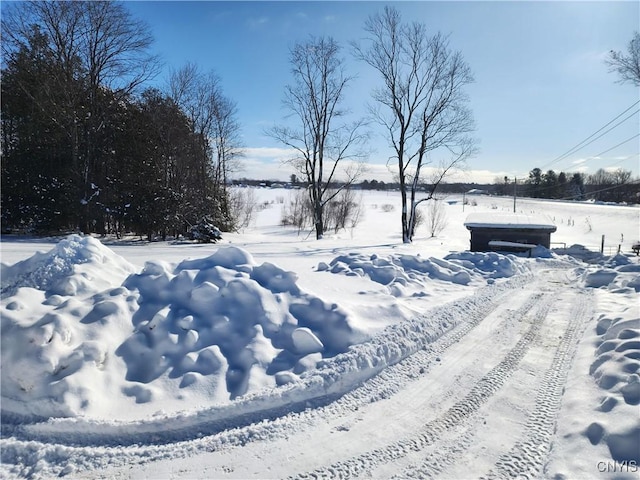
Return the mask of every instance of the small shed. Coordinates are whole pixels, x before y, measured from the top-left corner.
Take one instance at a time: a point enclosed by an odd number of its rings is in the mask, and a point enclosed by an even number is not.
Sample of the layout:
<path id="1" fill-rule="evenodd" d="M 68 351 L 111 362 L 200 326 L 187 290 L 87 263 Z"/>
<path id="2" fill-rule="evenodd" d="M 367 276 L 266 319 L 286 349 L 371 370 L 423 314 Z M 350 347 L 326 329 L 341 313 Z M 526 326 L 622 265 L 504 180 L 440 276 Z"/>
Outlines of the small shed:
<path id="1" fill-rule="evenodd" d="M 471 213 L 463 223 L 471 233 L 470 247 L 471 251 L 499 251 L 516 252 L 529 251 L 539 245 L 549 248 L 551 233 L 555 232 L 557 227 L 539 216 L 510 213 Z"/>

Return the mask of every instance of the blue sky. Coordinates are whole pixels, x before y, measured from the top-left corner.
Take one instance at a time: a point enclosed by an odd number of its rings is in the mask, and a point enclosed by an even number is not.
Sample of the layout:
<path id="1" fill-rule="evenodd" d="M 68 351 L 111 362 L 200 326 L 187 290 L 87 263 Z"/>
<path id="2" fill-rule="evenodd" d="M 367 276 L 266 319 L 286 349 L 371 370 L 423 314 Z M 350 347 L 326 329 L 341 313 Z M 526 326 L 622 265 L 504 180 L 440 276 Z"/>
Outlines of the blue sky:
<path id="1" fill-rule="evenodd" d="M 288 153 L 263 131 L 272 124 L 282 122 L 287 113 L 282 106 L 284 87 L 290 81 L 289 50 L 296 42 L 320 35 L 330 35 L 343 45 L 348 71 L 358 76 L 347 93 L 346 103 L 354 115 L 365 115 L 371 91 L 380 80 L 369 66 L 352 59 L 348 42 L 362 38 L 365 18 L 389 5 L 395 6 L 405 19 L 425 23 L 431 32 L 449 33 L 451 47 L 461 52 L 474 73 L 475 82 L 467 89 L 476 124 L 480 153 L 468 162 L 468 170 L 455 180 L 483 182 L 504 176 L 524 178 L 533 167 L 559 171 L 592 173 L 599 168 L 623 168 L 639 175 L 639 137 L 605 153 L 601 153 L 640 133 L 639 104 L 599 133 L 631 115 L 625 122 L 565 159 L 553 162 L 640 100 L 640 89 L 630 84 L 616 84 L 617 76 L 609 72 L 604 60 L 610 50 L 625 50 L 635 31 L 640 30 L 640 2 L 556 2 L 455 2 L 296 2 L 141 1 L 125 3 L 135 17 L 147 22 L 156 40 L 154 49 L 165 61 L 165 71 L 154 81 L 162 89 L 171 70 L 193 61 L 204 73 L 213 70 L 221 77 L 225 93 L 236 102 L 247 154 L 240 177 L 288 179 L 293 170 L 279 163 Z M 376 149 L 370 157 L 367 178 L 389 181 L 392 177 L 385 165 L 390 154 L 382 131 L 374 126 L 372 144 Z"/>

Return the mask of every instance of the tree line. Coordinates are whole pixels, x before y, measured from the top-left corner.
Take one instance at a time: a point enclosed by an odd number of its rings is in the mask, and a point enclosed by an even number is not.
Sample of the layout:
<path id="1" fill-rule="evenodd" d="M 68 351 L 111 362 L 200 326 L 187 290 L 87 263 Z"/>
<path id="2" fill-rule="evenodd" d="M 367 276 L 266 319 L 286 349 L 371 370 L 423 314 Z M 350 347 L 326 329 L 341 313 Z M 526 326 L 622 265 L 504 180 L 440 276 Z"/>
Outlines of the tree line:
<path id="1" fill-rule="evenodd" d="M 580 172 L 569 173 L 562 171 L 557 173 L 553 170 L 543 171 L 536 167 L 530 171 L 528 177 L 519 182 L 515 179 L 507 177 L 497 178 L 494 182 L 495 189 L 491 189 L 498 195 L 514 195 L 537 198 L 575 200 L 592 200 L 605 202 L 628 203 L 640 203 L 640 180 L 633 178 L 631 171 L 622 169 L 610 170 L 600 169 L 591 175 Z"/>
<path id="2" fill-rule="evenodd" d="M 40 233 L 75 231 L 101 234 L 130 232 L 150 237 L 182 234 L 205 217 L 227 231 L 234 227 L 226 181 L 241 154 L 239 128 L 235 103 L 224 95 L 217 75 L 201 73 L 196 65 L 188 64 L 171 74 L 167 91 L 142 86 L 159 72 L 160 60 L 148 52 L 153 41 L 147 25 L 133 18 L 123 4 L 115 2 L 32 2 L 14 4 L 3 10 L 2 25 L 1 141 L 2 157 L 2 229 Z"/>

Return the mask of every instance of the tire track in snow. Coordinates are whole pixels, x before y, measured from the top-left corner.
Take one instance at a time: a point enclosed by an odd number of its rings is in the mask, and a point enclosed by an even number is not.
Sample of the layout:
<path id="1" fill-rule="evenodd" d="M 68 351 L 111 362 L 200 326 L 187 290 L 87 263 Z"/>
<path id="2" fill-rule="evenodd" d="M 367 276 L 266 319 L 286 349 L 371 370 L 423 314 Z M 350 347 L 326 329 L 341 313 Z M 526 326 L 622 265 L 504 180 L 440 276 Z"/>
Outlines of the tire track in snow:
<path id="1" fill-rule="evenodd" d="M 355 409 L 360 406 L 390 397 L 410 382 L 427 373 L 436 362 L 438 357 L 442 356 L 450 347 L 456 344 L 491 314 L 504 300 L 504 296 L 512 294 L 513 290 L 524 287 L 527 280 L 531 280 L 530 276 L 519 277 L 517 282 L 510 282 L 510 288 L 499 292 L 489 300 L 483 296 L 476 295 L 481 301 L 472 308 L 468 305 L 464 306 L 466 321 L 455 326 L 433 341 L 426 344 L 420 349 L 400 362 L 385 369 L 340 399 L 339 406 L 348 405 Z M 511 314 L 516 317 L 520 317 L 533 308 L 540 296 L 533 294 L 528 297 L 520 308 Z M 327 405 L 326 409 L 331 409 L 331 405 Z"/>
<path id="2" fill-rule="evenodd" d="M 586 326 L 586 320 L 591 314 L 590 310 L 591 302 L 583 297 L 591 293 L 583 291 L 575 297 L 569 315 L 570 320 L 554 356 L 550 367 L 546 373 L 536 396 L 535 407 L 526 424 L 524 439 L 518 441 L 508 453 L 500 457 L 495 466 L 483 479 L 512 478 L 534 479 L 541 476 L 543 467 L 550 449 L 558 413 L 560 409 L 565 383 L 577 349 L 578 340 L 583 333 Z"/>
<path id="3" fill-rule="evenodd" d="M 589 297 L 591 292 L 582 290 L 572 299 L 570 312 L 563 312 L 563 318 L 567 318 L 566 327 L 547 367 L 539 372 L 540 384 L 535 387 L 536 399 L 531 412 L 527 414 L 528 421 L 524 426 L 523 440 L 516 443 L 511 450 L 500 457 L 491 472 L 482 479 L 507 478 L 540 478 L 542 465 L 550 448 L 551 437 L 554 433 L 556 416 L 559 410 L 564 387 L 580 337 L 583 333 L 588 319 L 592 313 L 591 309 L 592 301 Z M 428 459 L 403 469 L 402 473 L 391 478 L 438 478 L 453 465 L 462 461 L 465 451 L 471 447 L 478 441 L 476 428 L 467 428 L 452 435 L 449 442 L 430 449 L 431 454 L 422 456 Z M 546 328 L 553 324 L 553 320 L 549 320 Z M 561 299 L 557 303 L 564 304 L 565 300 Z"/>
<path id="4" fill-rule="evenodd" d="M 521 315 L 530 308 L 531 304 L 535 303 L 533 310 L 524 319 L 532 323 L 513 348 L 507 353 L 503 359 L 473 386 L 468 394 L 436 419 L 424 425 L 416 435 L 368 452 L 311 472 L 301 474 L 291 478 L 311 479 L 326 478 L 349 478 L 368 474 L 377 465 L 391 462 L 412 452 L 420 451 L 436 442 L 443 433 L 463 423 L 483 405 L 491 396 L 497 392 L 516 369 L 537 335 L 551 307 L 554 296 L 548 293 L 535 293 L 518 311 Z"/>

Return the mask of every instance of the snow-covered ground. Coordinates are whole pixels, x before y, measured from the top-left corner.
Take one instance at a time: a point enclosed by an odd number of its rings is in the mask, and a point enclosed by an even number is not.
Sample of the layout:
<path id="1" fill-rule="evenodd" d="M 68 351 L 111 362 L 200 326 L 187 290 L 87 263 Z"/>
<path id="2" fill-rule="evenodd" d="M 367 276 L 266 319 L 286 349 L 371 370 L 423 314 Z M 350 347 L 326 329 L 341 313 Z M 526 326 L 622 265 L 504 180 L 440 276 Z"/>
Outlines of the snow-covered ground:
<path id="1" fill-rule="evenodd" d="M 640 207 L 518 199 L 516 211 L 556 225 L 551 251 L 536 249 L 534 258 L 468 251 L 469 233 L 462 224 L 469 213 L 498 214 L 513 211 L 513 199 L 483 196 L 449 197 L 442 200 L 448 226 L 433 239 L 423 224 L 411 245 L 401 244 L 398 193 L 362 191 L 363 217 L 356 227 L 316 240 L 313 235 L 280 226 L 281 210 L 294 191 L 281 189 L 257 189 L 260 211 L 245 232 L 228 234 L 216 245 L 71 236 L 57 239 L 2 238 L 1 312 L 2 476 L 8 478 L 281 478 L 285 477 L 462 478 L 637 478 L 640 471 L 640 263 L 630 247 L 640 236 Z M 598 254 L 604 234 L 604 255 Z"/>

